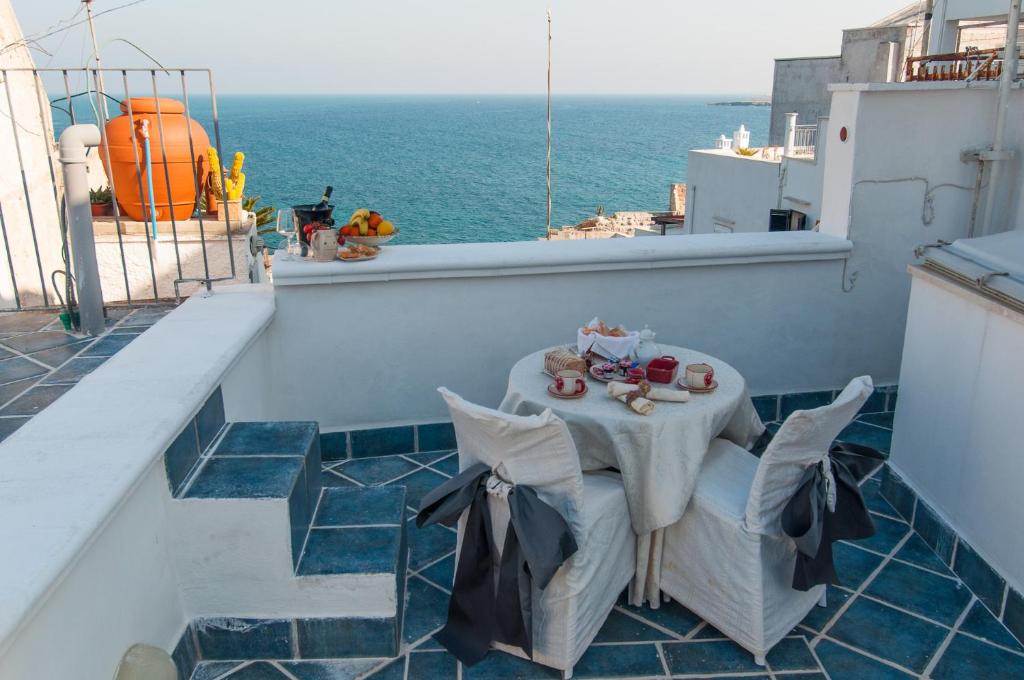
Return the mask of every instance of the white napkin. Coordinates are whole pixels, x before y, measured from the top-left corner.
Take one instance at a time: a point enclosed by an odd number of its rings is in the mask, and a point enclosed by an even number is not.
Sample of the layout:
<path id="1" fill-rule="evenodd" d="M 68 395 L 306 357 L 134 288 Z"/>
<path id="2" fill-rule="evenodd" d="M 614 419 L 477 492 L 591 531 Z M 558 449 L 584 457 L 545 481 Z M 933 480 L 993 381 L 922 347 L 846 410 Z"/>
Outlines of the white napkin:
<path id="1" fill-rule="evenodd" d="M 588 351 L 592 351 L 607 358 L 614 357 L 622 359 L 632 356 L 639 342 L 639 331 L 630 331 L 623 337 L 611 336 L 604 336 L 594 332 L 586 335 L 583 328 L 578 328 L 577 346 L 578 352 L 582 355 Z"/>
<path id="2" fill-rule="evenodd" d="M 666 388 L 651 387 L 646 397 L 647 400 L 678 402 L 687 402 L 690 396 L 688 392 Z M 637 389 L 637 385 L 619 382 L 608 383 L 608 394 L 616 398 L 623 396 L 633 390 Z"/>
<path id="3" fill-rule="evenodd" d="M 614 382 L 608 384 L 608 394 L 614 398 L 619 400 L 640 415 L 648 415 L 655 410 L 655 403 L 643 397 L 638 397 L 629 402 L 627 394 L 636 389 L 636 385 Z M 617 390 L 612 387 L 617 385 L 628 388 L 620 394 L 616 394 Z"/>

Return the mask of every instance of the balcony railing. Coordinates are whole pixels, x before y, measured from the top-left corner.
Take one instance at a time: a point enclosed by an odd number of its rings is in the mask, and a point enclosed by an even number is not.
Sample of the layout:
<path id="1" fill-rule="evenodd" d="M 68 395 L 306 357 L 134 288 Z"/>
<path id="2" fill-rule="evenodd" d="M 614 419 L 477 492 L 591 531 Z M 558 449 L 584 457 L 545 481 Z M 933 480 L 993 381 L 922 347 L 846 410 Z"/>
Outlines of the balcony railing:
<path id="1" fill-rule="evenodd" d="M 913 56 L 906 60 L 905 78 L 906 82 L 926 81 L 998 80 L 1003 68 L 1002 50 L 994 49 L 990 50 L 966 50 L 962 52 Z"/>
<path id="2" fill-rule="evenodd" d="M 815 151 L 818 128 L 817 124 L 811 124 L 809 125 L 796 125 L 794 133 L 794 155 L 814 155 Z"/>
<path id="3" fill-rule="evenodd" d="M 193 139 L 192 121 L 201 122 L 211 134 L 208 144 L 223 158 L 213 74 L 207 69 L 152 69 L 90 68 L 52 69 L 0 68 L 0 115 L 7 119 L 0 126 L 0 148 L 9 148 L 16 163 L 0 186 L 0 234 L 4 242 L 0 260 L 0 309 L 46 308 L 69 305 L 74 277 L 61 168 L 57 155 L 56 139 L 67 126 L 90 122 L 105 132 L 111 119 L 121 113 L 128 118 L 135 171 L 127 185 L 116 182 L 104 161 L 115 142 L 124 148 L 125 140 L 110 141 L 103 133 L 101 148 L 90 152 L 89 169 L 93 190 L 108 185 L 110 197 L 106 215 L 94 217 L 98 261 L 105 302 L 133 302 L 174 299 L 217 281 L 250 278 L 245 268 L 250 222 L 219 209 L 220 216 L 200 210 L 200 197 L 206 193 L 199 162 L 192 160 L 188 192 L 171 186 L 175 152 L 165 147 L 164 127 L 171 115 L 158 109 L 170 96 L 183 104 L 189 146 L 185 158 L 206 158 L 206 139 Z M 140 125 L 147 118 L 153 139 L 152 172 L 147 171 Z M 133 96 L 156 99 L 157 113 L 148 115 L 132 108 Z M 146 221 L 126 216 L 124 206 L 128 202 L 143 205 Z M 185 220 L 168 207 L 190 203 Z"/>

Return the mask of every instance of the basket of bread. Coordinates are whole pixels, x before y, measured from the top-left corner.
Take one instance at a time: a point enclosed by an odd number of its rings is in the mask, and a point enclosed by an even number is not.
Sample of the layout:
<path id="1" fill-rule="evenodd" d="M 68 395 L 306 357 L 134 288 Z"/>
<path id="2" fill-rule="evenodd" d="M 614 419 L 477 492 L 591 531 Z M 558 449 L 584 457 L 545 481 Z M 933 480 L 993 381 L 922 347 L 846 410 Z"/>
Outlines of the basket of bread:
<path id="1" fill-rule="evenodd" d="M 612 327 L 607 325 L 603 320 L 596 317 L 584 326 L 578 329 L 577 340 L 577 350 L 580 355 L 584 355 L 590 352 L 608 358 L 622 358 L 632 356 L 639 342 L 639 331 L 629 331 L 620 325 Z"/>

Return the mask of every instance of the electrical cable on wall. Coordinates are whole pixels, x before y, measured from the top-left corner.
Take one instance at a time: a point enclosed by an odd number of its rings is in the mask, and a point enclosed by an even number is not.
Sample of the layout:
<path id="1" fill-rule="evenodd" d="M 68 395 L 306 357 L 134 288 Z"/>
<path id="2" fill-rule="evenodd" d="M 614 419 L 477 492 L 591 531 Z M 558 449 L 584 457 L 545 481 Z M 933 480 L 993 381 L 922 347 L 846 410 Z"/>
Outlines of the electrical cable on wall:
<path id="1" fill-rule="evenodd" d="M 928 178 L 919 176 L 878 179 L 866 179 L 855 181 L 851 187 L 851 195 L 849 207 L 847 227 L 847 240 L 852 240 L 854 221 L 855 196 L 857 188 L 861 185 L 882 185 L 912 182 L 921 182 L 924 187 L 924 194 L 922 199 L 921 222 L 924 227 L 930 226 L 935 218 L 934 199 L 936 190 L 947 188 L 954 188 L 972 192 L 977 191 L 984 187 L 984 183 L 974 186 L 967 186 L 949 182 L 940 183 L 933 186 Z M 859 271 L 855 271 L 847 275 L 849 257 L 843 263 L 841 291 L 848 293 L 852 291 L 855 286 Z M 975 217 L 972 213 L 971 223 Z"/>

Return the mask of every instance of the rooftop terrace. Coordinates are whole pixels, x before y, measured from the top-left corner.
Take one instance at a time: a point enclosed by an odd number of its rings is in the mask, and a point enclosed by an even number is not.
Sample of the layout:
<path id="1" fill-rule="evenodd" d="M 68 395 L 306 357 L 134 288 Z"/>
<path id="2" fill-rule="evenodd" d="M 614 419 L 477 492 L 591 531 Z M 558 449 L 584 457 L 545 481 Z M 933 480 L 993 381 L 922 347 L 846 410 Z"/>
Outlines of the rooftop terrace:
<path id="1" fill-rule="evenodd" d="M 651 323 L 663 338 L 712 351 L 745 375 L 761 418 L 773 430 L 792 410 L 828 404 L 848 374 L 868 370 L 880 386 L 840 438 L 890 451 L 895 432 L 912 432 L 923 393 L 896 382 L 903 325 L 890 289 L 863 279 L 852 292 L 841 293 L 842 271 L 857 261 L 849 242 L 819 233 L 667 237 L 665 247 L 651 248 L 642 241 L 392 248 L 389 257 L 360 265 L 277 262 L 277 284 L 218 288 L 173 310 L 139 310 L 127 315 L 95 344 L 64 338 L 71 354 L 53 368 L 63 372 L 87 350 L 158 320 L 0 444 L 4 481 L 0 488 L 0 537 L 21 560 L 1 564 L 0 677 L 60 678 L 73 662 L 83 677 L 104 678 L 130 643 L 144 641 L 173 651 L 184 678 L 284 678 L 551 677 L 553 670 L 496 651 L 475 667 L 463 667 L 430 637 L 444 623 L 454 560 L 455 532 L 443 527 L 418 530 L 411 520 L 424 493 L 457 472 L 456 440 L 436 387 L 444 383 L 482 404 L 498 404 L 512 364 L 527 353 L 557 343 L 598 304 L 586 294 L 601 280 L 603 308 L 618 309 L 629 326 Z M 1024 650 L 1019 641 L 1024 605 L 1010 570 L 961 536 L 942 506 L 924 498 L 904 446 L 903 461 L 877 470 L 862 486 L 879 533 L 870 539 L 835 548 L 841 584 L 829 588 L 827 609 L 815 609 L 768 655 L 766 667 L 679 603 L 633 608 L 622 597 L 575 671 L 576 677 L 935 677 L 1017 677 L 1024 669 Z M 25 313 L 3 317 L 11 333 L 1 343 L 38 360 L 37 339 L 52 337 L 53 316 Z M 40 655 L 38 646 L 86 630 L 103 631 L 72 655 Z M 543 300 L 555 288 L 562 303 L 522 306 L 522 300 Z M 657 291 L 650 304 L 636 302 L 637 287 Z M 741 314 L 721 301 L 744 298 Z M 693 323 L 711 313 L 715 323 Z"/>

